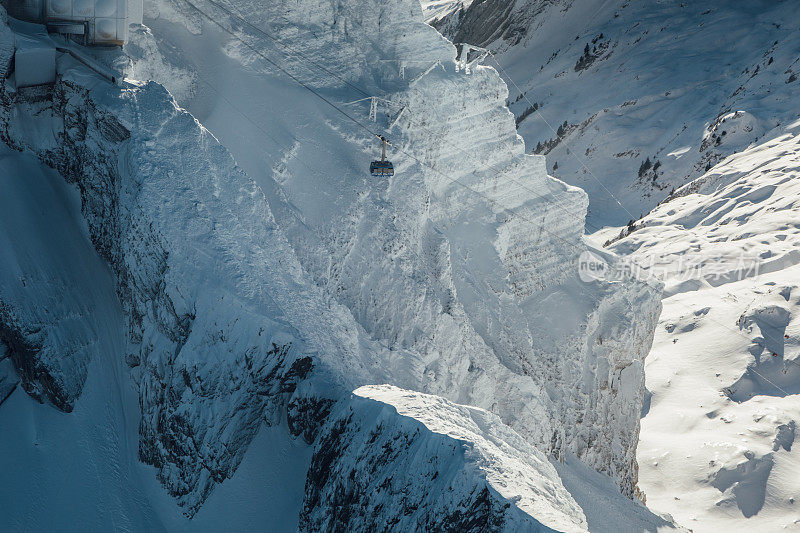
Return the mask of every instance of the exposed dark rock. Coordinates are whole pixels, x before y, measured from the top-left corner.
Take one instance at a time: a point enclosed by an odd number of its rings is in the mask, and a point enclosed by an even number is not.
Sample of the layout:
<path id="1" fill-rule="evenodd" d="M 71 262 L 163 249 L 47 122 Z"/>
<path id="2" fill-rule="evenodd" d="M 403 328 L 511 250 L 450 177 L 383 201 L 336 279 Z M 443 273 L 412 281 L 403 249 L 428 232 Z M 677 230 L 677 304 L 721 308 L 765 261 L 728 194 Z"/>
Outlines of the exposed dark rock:
<path id="1" fill-rule="evenodd" d="M 0 344 L 0 406 L 9 398 L 19 384 L 19 380 L 9 357 L 7 349 L 1 342 Z"/>
<path id="2" fill-rule="evenodd" d="M 502 452 L 488 452 L 494 459 L 487 459 L 485 447 L 465 437 L 450 436 L 447 423 L 470 426 L 469 409 L 414 393 L 377 385 L 364 394 L 387 394 L 386 400 L 399 402 L 390 404 L 361 396 L 360 389 L 349 399 L 340 400 L 318 438 L 307 474 L 304 500 L 299 525 L 299 531 L 365 532 L 382 531 L 417 531 L 446 532 L 553 531 L 519 508 L 515 500 L 502 496 L 487 478 L 487 471 Z M 409 406 L 410 412 L 424 412 L 427 419 L 447 420 L 444 425 L 433 430 L 416 418 L 398 411 L 398 406 Z M 580 528 L 580 519 L 567 527 Z M 441 418 L 429 415 L 440 410 Z"/>

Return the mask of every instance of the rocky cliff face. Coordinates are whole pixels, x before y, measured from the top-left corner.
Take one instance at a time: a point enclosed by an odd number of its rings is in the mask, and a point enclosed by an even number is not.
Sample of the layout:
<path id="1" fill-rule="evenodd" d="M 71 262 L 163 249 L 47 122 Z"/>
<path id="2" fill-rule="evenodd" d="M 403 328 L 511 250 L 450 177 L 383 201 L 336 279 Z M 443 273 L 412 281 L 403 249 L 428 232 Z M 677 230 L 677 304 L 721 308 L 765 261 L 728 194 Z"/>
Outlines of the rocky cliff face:
<path id="1" fill-rule="evenodd" d="M 340 530 L 357 531 L 394 530 L 459 531 L 585 531 L 587 526 L 582 511 L 564 488 L 544 454 L 506 428 L 495 415 L 479 409 L 453 404 L 439 397 L 416 393 L 389 386 L 361 387 L 333 413 L 322 431 L 308 472 L 304 504 L 299 527 L 303 531 Z"/>
<path id="2" fill-rule="evenodd" d="M 574 3 L 570 0 L 532 0 L 521 2 L 511 2 L 507 0 L 490 0 L 474 2 L 468 0 L 453 2 L 453 4 L 459 4 L 458 9 L 449 9 L 438 15 L 429 22 L 455 43 L 467 43 L 477 46 L 488 46 L 502 40 L 507 46 L 514 46 L 524 40 L 538 28 L 547 23 L 541 16 L 551 8 L 566 10 Z"/>
<path id="3" fill-rule="evenodd" d="M 23 389 L 39 401 L 47 401 L 63 411 L 71 412 L 87 378 L 88 367 L 92 359 L 107 355 L 97 338 L 106 326 L 103 308 L 97 305 L 97 298 L 100 294 L 91 266 L 102 263 L 94 257 L 94 251 L 84 242 L 71 237 L 82 232 L 79 222 L 64 217 L 64 207 L 72 198 L 63 198 L 64 190 L 41 184 L 46 180 L 33 160 L 16 156 L 10 149 L 4 147 L 0 153 L 0 174 L 6 177 L 0 208 L 4 218 L 0 222 L 0 268 L 3 273 L 0 290 L 0 403 L 4 402 L 20 381 Z M 40 222 L 45 218 L 45 211 L 62 225 L 54 226 Z M 25 181 L 19 184 L 17 176 L 23 176 Z"/>
<path id="4" fill-rule="evenodd" d="M 55 87 L 40 92 L 3 90 L 0 136 L 10 146 L 33 153 L 78 186 L 92 243 L 110 266 L 128 322 L 128 363 L 140 397 L 139 457 L 157 468 L 160 481 L 192 515 L 216 485 L 232 475 L 261 423 L 286 422 L 290 431 L 317 446 L 316 466 L 333 460 L 340 474 L 367 468 L 378 449 L 350 447 L 375 427 L 375 400 L 333 407 L 359 385 L 390 382 L 484 408 L 500 417 L 478 416 L 488 426 L 506 423 L 520 434 L 513 448 L 536 446 L 554 458 L 573 454 L 615 479 L 625 494 L 632 495 L 636 481 L 635 451 L 643 378 L 641 361 L 649 345 L 658 304 L 655 290 L 642 284 L 581 283 L 577 276 L 576 258 L 586 248 L 581 239 L 586 195 L 546 175 L 543 158 L 526 156 L 504 102 L 507 88 L 492 69 L 456 70 L 453 47 L 421 21 L 420 7 L 410 1 L 387 5 L 297 5 L 281 15 L 281 37 L 341 72 L 346 79 L 386 91 L 401 111 L 394 117 L 405 155 L 396 159 L 400 176 L 380 191 L 346 189 L 324 200 L 336 182 L 295 166 L 307 143 L 286 157 L 282 176 L 257 185 L 237 166 L 227 149 L 156 82 L 112 87 L 65 58 Z M 474 513 L 503 530 L 530 520 L 456 453 L 457 468 L 439 482 L 468 487 L 444 504 L 421 499 L 413 524 L 437 526 L 444 515 L 469 528 L 467 514 Z M 320 525 L 326 506 L 336 506 L 341 477 L 310 473 L 304 524 Z M 316 117 L 315 127 L 343 154 L 358 154 L 367 141 L 362 133 Z M 348 507 L 373 506 L 372 516 L 399 520 L 399 509 L 381 509 L 367 481 L 346 499 Z M 203 26 L 193 35 L 235 60 L 242 41 L 222 42 Z M 409 445 L 388 450 L 401 462 L 416 445 L 406 422 L 399 434 Z M 424 452 L 438 458 L 450 444 L 426 432 Z M 345 91 L 335 77 L 314 81 L 327 94 Z M 519 475 L 550 479 L 549 464 L 543 463 Z M 424 477 L 399 479 L 396 489 L 434 481 Z M 363 36 L 365 26 L 381 31 L 381 47 Z M 258 6 L 253 18 L 270 17 L 278 6 Z M 242 35 L 251 46 L 263 46 L 263 39 L 245 29 Z M 370 522 L 342 515 L 336 523 L 365 526 Z M 353 408 L 360 419 L 354 426 L 341 409 Z M 543 523 L 551 515 L 536 510 L 536 519 Z M 337 450 L 337 460 L 324 456 L 329 449 Z M 375 434 L 384 441 L 395 434 Z"/>

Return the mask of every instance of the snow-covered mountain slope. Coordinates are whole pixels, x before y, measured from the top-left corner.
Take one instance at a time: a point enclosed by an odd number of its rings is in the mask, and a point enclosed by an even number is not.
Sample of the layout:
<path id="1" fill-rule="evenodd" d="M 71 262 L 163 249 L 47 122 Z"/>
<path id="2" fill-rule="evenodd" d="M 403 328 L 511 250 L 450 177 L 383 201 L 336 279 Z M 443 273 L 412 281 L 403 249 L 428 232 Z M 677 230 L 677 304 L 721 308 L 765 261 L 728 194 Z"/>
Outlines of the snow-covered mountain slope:
<path id="1" fill-rule="evenodd" d="M 128 364 L 141 415 L 111 426 L 99 441 L 132 462 L 131 419 L 138 420 L 138 458 L 156 469 L 158 480 L 200 526 L 214 529 L 216 510 L 248 489 L 256 493 L 243 516 L 257 523 L 259 502 L 282 490 L 278 484 L 256 489 L 246 481 L 213 500 L 217 485 L 228 485 L 265 423 L 282 432 L 269 432 L 272 445 L 295 447 L 297 458 L 284 471 L 269 458 L 256 458 L 245 479 L 262 465 L 287 477 L 308 470 L 304 492 L 322 497 L 299 512 L 302 501 L 278 497 L 287 529 L 319 523 L 323 505 L 336 504 L 338 475 L 316 485 L 315 460 L 334 450 L 322 444 L 321 430 L 335 443 L 336 424 L 349 408 L 356 414 L 349 441 L 359 442 L 392 405 L 400 412 L 391 424 L 404 433 L 422 428 L 406 420 L 411 404 L 432 398 L 411 395 L 407 406 L 392 394 L 369 393 L 369 401 L 351 398 L 351 391 L 363 385 L 389 383 L 487 409 L 494 416 L 434 399 L 442 408 L 419 422 L 430 430 L 420 451 L 397 448 L 398 468 L 407 469 L 407 458 L 432 462 L 466 435 L 436 436 L 435 428 L 465 427 L 489 420 L 466 436 L 492 461 L 451 454 L 442 474 L 461 490 L 444 504 L 413 471 L 397 483 L 419 492 L 436 515 L 473 509 L 499 529 L 552 527 L 616 529 L 620 522 L 651 530 L 668 524 L 610 488 L 612 483 L 632 498 L 637 478 L 635 453 L 643 391 L 642 360 L 649 348 L 659 307 L 658 291 L 640 282 L 582 284 L 575 263 L 581 251 L 585 193 L 546 176 L 543 158 L 527 156 L 505 105 L 506 87 L 493 69 L 457 70 L 454 48 L 424 22 L 416 2 L 273 5 L 163 2 L 148 7 L 154 32 L 141 28 L 124 52 L 97 51 L 95 58 L 162 81 L 182 96 L 181 106 L 154 80 L 112 85 L 67 56 L 60 57 L 55 87 L 15 91 L 8 82 L 1 87 L 0 136 L 9 146 L 33 154 L 78 187 L 90 241 L 109 266 L 125 322 L 124 343 L 105 370 Z M 394 117 L 397 177 L 385 183 L 365 178 L 372 137 L 295 85 L 285 72 L 302 77 L 334 102 L 352 100 L 355 84 L 376 91 L 406 110 Z M 143 491 L 118 506 L 144 509 L 130 522 L 173 529 L 186 527 L 139 476 Z M 385 502 L 364 493 L 347 496 L 364 514 L 338 516 L 330 526 L 368 528 L 369 516 L 394 516 Z M 302 51 L 269 63 L 277 45 L 229 13 L 239 9 L 254 23 L 273 19 L 281 43 Z M 370 466 L 377 449 L 356 450 L 339 442 L 336 468 L 343 473 Z M 98 472 L 92 491 L 140 469 L 110 455 L 110 472 Z M 87 377 L 94 404 L 77 403 L 82 418 L 112 393 Z M 20 391 L 6 402 L 10 421 L 28 421 Z M 538 458 L 566 459 L 567 467 L 519 459 L 523 449 L 539 448 Z M 310 56 L 339 74 L 310 76 L 304 63 Z M 598 513 L 586 496 L 594 491 L 619 515 Z M 578 459 L 611 479 L 584 482 Z M 502 488 L 504 474 L 519 477 L 519 499 Z M 81 428 L 103 428 L 106 420 L 81 419 Z M 100 365 L 101 355 L 92 355 L 87 366 Z M 20 524 L 25 515 L 12 514 L 7 520 Z M 479 531 L 486 523 L 461 523 Z M 378 125 L 391 129 L 383 112 Z"/>
<path id="2" fill-rule="evenodd" d="M 111 286 L 102 264 L 81 232 L 82 220 L 70 219 L 63 204 L 73 199 L 52 170 L 45 176 L 36 160 L 30 157 L 21 157 L 4 146 L 0 156 L 0 173 L 3 177 L 3 192 L 0 202 L 2 231 L 0 245 L 0 268 L 4 273 L 0 285 L 0 341 L 9 348 L 7 355 L 19 371 L 22 387 L 35 398 L 49 401 L 62 410 L 71 411 L 82 390 L 90 361 L 110 349 L 98 340 L 109 327 L 105 320 L 111 312 L 96 302 L 106 301 L 102 291 Z M 9 383 L 0 390 L 0 401 L 4 400 L 15 380 L 7 377 Z M 99 281 L 104 275 L 107 282 L 105 286 Z M 51 218 L 42 217 L 45 212 L 52 213 Z"/>
<path id="3" fill-rule="evenodd" d="M 555 176 L 587 190 L 590 199 L 588 220 L 591 232 L 607 224 L 619 226 L 648 212 L 674 189 L 695 178 L 728 155 L 773 136 L 799 116 L 795 102 L 800 90 L 800 64 L 797 53 L 800 44 L 800 13 L 792 1 L 698 2 L 555 0 L 490 0 L 464 3 L 469 7 L 461 12 L 452 5 L 443 18 L 432 12 L 433 23 L 453 40 L 492 48 L 510 87 L 509 101 L 529 150 L 547 154 L 548 169 Z M 490 57 L 486 64 L 497 65 Z"/>
<path id="4" fill-rule="evenodd" d="M 654 344 L 646 365 L 647 386 L 651 396 L 644 413 L 638 453 L 641 485 L 650 506 L 671 513 L 678 522 L 697 531 L 768 531 L 793 530 L 800 527 L 800 459 L 795 441 L 800 412 L 800 346 L 798 277 L 800 270 L 800 121 L 786 127 L 780 136 L 725 159 L 701 177 L 682 188 L 643 219 L 643 227 L 611 246 L 613 250 L 628 257 L 664 278 L 666 297 Z"/>
<path id="5" fill-rule="evenodd" d="M 571 456 L 564 462 L 551 462 L 538 450 L 508 428 L 494 415 L 481 409 L 454 404 L 441 398 L 385 385 L 357 388 L 352 402 L 344 403 L 328 421 L 316 446 L 309 472 L 301 524 L 308 531 L 328 530 L 334 521 L 346 522 L 352 530 L 376 531 L 386 524 L 401 531 L 480 530 L 539 531 L 663 531 L 676 529 L 670 520 L 654 515 L 639 503 L 620 496 L 610 479 L 588 468 Z"/>

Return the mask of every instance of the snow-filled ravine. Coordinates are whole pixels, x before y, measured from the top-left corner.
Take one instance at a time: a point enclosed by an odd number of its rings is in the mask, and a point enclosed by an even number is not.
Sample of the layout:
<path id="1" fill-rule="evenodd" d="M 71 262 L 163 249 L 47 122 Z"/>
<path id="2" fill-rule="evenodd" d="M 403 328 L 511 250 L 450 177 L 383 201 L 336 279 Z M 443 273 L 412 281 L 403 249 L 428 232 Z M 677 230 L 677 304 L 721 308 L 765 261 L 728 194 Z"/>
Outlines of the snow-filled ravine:
<path id="1" fill-rule="evenodd" d="M 421 7 L 413 0 L 268 5 L 210 0 L 159 0 L 145 3 L 145 27 L 132 27 L 125 48 L 82 51 L 126 77 L 114 85 L 65 53 L 58 56 L 56 85 L 16 90 L 11 79 L 0 88 L 0 138 L 10 147 L 4 176 L 14 209 L 1 212 L 4 268 L 0 273 L 1 421 L 4 500 L 12 503 L 0 518 L 8 529 L 69 529 L 78 515 L 82 529 L 184 529 L 357 530 L 653 531 L 674 526 L 638 502 L 636 450 L 644 391 L 643 360 L 650 348 L 661 301 L 658 284 L 583 282 L 577 276 L 587 198 L 584 192 L 547 176 L 544 157 L 527 155 L 506 105 L 507 87 L 491 67 L 457 68 L 455 48 L 423 21 Z M 355 121 L 388 134 L 397 174 L 391 180 L 373 180 L 366 170 L 376 151 L 376 140 Z M 371 121 L 362 92 L 380 96 L 376 121 Z"/>
<path id="2" fill-rule="evenodd" d="M 648 397 L 644 410 L 639 448 L 640 484 L 650 506 L 671 513 L 679 523 L 698 532 L 731 531 L 790 531 L 800 528 L 800 463 L 795 434 L 800 417 L 800 290 L 797 285 L 800 267 L 800 122 L 793 122 L 776 138 L 729 157 L 698 179 L 679 190 L 642 220 L 642 227 L 610 247 L 665 281 L 664 307 L 646 366 Z"/>

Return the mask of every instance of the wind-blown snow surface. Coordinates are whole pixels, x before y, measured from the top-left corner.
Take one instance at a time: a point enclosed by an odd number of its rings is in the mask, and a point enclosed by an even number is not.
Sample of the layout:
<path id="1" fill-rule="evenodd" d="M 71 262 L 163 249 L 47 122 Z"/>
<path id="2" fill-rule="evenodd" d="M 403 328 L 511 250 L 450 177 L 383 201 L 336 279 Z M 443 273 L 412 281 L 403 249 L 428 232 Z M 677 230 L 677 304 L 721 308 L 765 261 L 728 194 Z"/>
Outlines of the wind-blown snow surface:
<path id="1" fill-rule="evenodd" d="M 665 272 L 666 297 L 653 348 L 646 365 L 647 387 L 652 395 L 644 413 L 639 451 L 641 483 L 649 505 L 672 514 L 678 522 L 697 531 L 768 531 L 793 530 L 800 527 L 800 458 L 795 440 L 800 413 L 800 346 L 798 277 L 800 272 L 800 122 L 793 123 L 776 138 L 730 157 L 681 190 L 643 219 L 644 227 L 611 246 L 616 251 Z M 685 275 L 687 271 L 703 272 L 703 279 Z M 759 270 L 752 270 L 754 257 Z"/>
<path id="2" fill-rule="evenodd" d="M 453 2 L 470 6 L 460 14 L 451 4 L 444 17 L 436 14 L 443 8 L 429 10 L 435 25 L 454 41 L 486 46 L 494 50 L 510 88 L 509 100 L 528 148 L 548 155 L 548 169 L 554 175 L 586 190 L 590 198 L 588 221 L 592 231 L 607 224 L 619 226 L 648 212 L 674 189 L 695 178 L 728 155 L 780 133 L 780 127 L 798 118 L 796 102 L 800 93 L 800 64 L 797 53 L 800 42 L 800 12 L 794 2 L 765 0 L 744 2 L 719 0 L 699 2 L 556 0 L 488 0 L 481 2 Z"/>
<path id="3" fill-rule="evenodd" d="M 189 515 L 203 516 L 216 485 L 232 477 L 265 422 L 317 446 L 349 402 L 367 428 L 367 404 L 348 395 L 357 386 L 386 382 L 439 395 L 495 412 L 476 417 L 498 426 L 474 429 L 475 442 L 489 441 L 516 457 L 522 442 L 576 465 L 573 455 L 610 477 L 630 497 L 636 484 L 635 449 L 643 390 L 642 359 L 649 347 L 659 306 L 656 291 L 643 284 L 579 283 L 574 262 L 580 251 L 585 194 L 546 176 L 542 158 L 527 157 L 503 103 L 507 93 L 501 79 L 490 69 L 456 72 L 453 47 L 423 23 L 416 3 L 295 6 L 277 16 L 272 7 L 233 4 L 252 20 L 281 19 L 281 42 L 293 44 L 354 82 L 380 92 L 407 109 L 397 121 L 396 142 L 428 167 L 407 156 L 394 157 L 399 176 L 387 183 L 363 178 L 371 139 L 335 112 L 299 92 L 287 79 L 257 62 L 252 49 L 275 53 L 245 27 L 235 29 L 251 49 L 200 17 L 189 4 L 164 2 L 152 7 L 154 34 L 142 29 L 128 50 L 132 71 L 166 76 L 213 135 L 155 82 L 112 87 L 66 56 L 59 59 L 59 79 L 53 89 L 15 92 L 4 85 L 0 134 L 8 145 L 33 153 L 78 186 L 92 244 L 110 267 L 125 320 L 125 358 L 137 390 L 140 410 L 138 454 Z M 492 472 L 518 472 L 519 467 L 500 463 L 454 460 L 448 475 L 461 486 L 474 485 L 447 505 L 453 513 L 478 505 L 499 529 L 511 530 L 523 522 L 614 530 L 621 521 L 636 529 L 667 525 L 607 488 L 604 495 L 623 516 L 575 513 L 588 502 L 574 502 L 549 464 L 523 467 L 519 501 L 493 485 Z M 317 76 L 308 80 L 338 102 L 355 96 L 339 80 Z M 328 491 L 302 454 L 286 475 L 308 468 L 304 494 Z M 386 505 L 360 492 L 346 494 L 347 505 L 379 514 Z M 154 498 L 157 517 L 137 517 L 136 523 L 160 522 L 167 530 L 183 526 Z M 429 508 L 442 510 L 423 480 L 407 479 Z M 353 468 L 349 447 L 330 458 L 338 472 Z M 212 3 L 198 3 L 228 30 L 235 24 Z M 592 492 L 575 481 L 577 466 L 562 467 L 578 495 Z M 320 519 L 316 504 L 296 516 L 302 525 Z M 385 39 L 377 46 L 362 29 L 379 27 Z M 444 419 L 461 409 L 437 398 Z M 456 178 L 481 193 L 476 195 L 450 182 Z M 430 441 L 436 449 L 451 445 L 437 437 Z M 298 76 L 303 65 L 283 59 Z M 406 433 L 419 426 L 397 421 Z M 369 448 L 357 460 L 368 466 Z"/>

